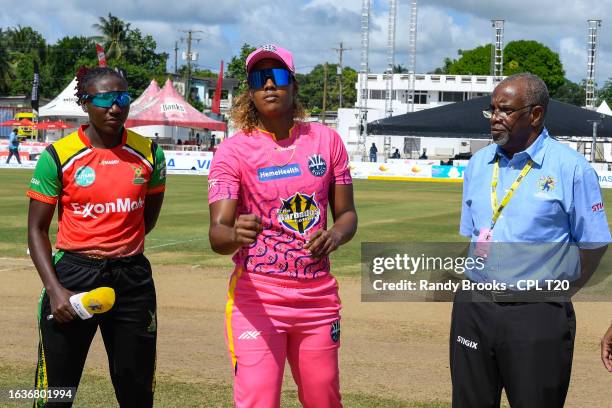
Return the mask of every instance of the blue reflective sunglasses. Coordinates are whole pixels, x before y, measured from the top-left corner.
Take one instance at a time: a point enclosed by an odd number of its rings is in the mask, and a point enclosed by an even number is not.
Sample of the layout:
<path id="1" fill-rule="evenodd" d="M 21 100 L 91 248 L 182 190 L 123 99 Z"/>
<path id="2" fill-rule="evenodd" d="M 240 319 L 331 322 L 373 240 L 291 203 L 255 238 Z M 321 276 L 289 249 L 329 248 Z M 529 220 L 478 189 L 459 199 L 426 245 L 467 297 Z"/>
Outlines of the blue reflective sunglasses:
<path id="1" fill-rule="evenodd" d="M 94 95 L 86 95 L 84 98 L 85 101 L 89 101 L 95 106 L 103 108 L 110 108 L 113 104 L 117 104 L 121 108 L 125 107 L 129 105 L 131 101 L 128 91 L 114 91 L 112 92 L 99 93 Z"/>
<path id="2" fill-rule="evenodd" d="M 290 71 L 284 68 L 271 68 L 265 69 L 251 71 L 248 75 L 248 84 L 251 89 L 258 89 L 263 88 L 268 79 L 272 79 L 272 80 L 276 86 L 285 86 L 289 85 L 293 81 L 293 77 Z"/>

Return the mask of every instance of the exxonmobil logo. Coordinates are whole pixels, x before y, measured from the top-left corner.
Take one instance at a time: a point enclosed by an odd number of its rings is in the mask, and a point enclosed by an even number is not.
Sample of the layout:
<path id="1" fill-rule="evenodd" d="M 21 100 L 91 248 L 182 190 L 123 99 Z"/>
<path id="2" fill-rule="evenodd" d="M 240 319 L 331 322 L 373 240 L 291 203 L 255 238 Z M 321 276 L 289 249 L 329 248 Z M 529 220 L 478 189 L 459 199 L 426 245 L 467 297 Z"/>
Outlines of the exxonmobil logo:
<path id="1" fill-rule="evenodd" d="M 96 219 L 99 215 L 111 213 L 127 213 L 144 207 L 144 201 L 141 197 L 137 200 L 133 200 L 129 198 L 118 198 L 114 201 L 103 203 L 87 203 L 83 204 L 75 203 L 71 203 L 72 209 L 75 215 L 80 215 L 84 218 L 90 217 Z"/>

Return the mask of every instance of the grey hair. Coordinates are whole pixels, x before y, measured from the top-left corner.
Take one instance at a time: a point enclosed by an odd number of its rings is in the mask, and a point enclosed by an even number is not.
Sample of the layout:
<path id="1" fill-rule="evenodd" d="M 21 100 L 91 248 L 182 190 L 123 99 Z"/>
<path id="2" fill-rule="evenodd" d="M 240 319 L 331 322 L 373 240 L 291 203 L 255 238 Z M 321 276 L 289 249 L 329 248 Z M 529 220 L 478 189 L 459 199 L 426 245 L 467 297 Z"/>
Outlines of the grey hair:
<path id="1" fill-rule="evenodd" d="M 525 102 L 529 104 L 542 106 L 545 115 L 546 114 L 548 105 L 550 99 L 548 89 L 544 81 L 539 77 L 531 73 L 525 72 L 511 75 L 505 78 L 498 86 L 503 84 L 505 85 L 515 81 L 524 81 L 526 88 Z"/>

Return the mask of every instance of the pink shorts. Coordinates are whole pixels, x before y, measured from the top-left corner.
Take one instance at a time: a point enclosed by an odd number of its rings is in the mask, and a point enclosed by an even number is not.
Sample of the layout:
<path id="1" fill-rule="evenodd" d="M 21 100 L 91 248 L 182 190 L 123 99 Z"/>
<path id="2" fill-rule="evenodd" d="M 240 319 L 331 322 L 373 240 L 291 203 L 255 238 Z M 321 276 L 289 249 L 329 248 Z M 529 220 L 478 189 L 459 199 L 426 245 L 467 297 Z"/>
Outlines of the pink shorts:
<path id="1" fill-rule="evenodd" d="M 226 339 L 235 376 L 234 385 L 234 396 L 236 408 L 280 407 L 280 393 L 285 363 L 288 359 L 297 386 L 300 400 L 304 407 L 333 408 L 341 407 L 339 387 L 338 351 L 340 344 L 340 302 L 337 283 L 334 277 L 327 275 L 318 278 L 305 280 L 244 272 L 238 267 L 231 276 L 226 307 Z"/>

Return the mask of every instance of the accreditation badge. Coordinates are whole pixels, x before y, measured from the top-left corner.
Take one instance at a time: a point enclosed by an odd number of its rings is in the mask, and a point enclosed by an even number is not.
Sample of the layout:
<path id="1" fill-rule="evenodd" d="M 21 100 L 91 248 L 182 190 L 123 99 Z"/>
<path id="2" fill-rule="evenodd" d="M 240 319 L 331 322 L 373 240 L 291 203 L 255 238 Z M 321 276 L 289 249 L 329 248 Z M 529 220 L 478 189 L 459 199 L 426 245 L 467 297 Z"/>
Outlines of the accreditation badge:
<path id="1" fill-rule="evenodd" d="M 489 254 L 492 241 L 493 234 L 492 229 L 486 228 L 481 228 L 476 244 L 475 250 L 474 251 L 474 255 L 477 257 L 487 258 L 488 254 Z"/>

